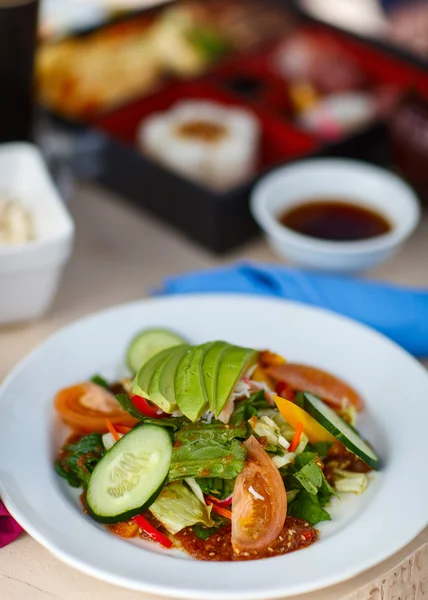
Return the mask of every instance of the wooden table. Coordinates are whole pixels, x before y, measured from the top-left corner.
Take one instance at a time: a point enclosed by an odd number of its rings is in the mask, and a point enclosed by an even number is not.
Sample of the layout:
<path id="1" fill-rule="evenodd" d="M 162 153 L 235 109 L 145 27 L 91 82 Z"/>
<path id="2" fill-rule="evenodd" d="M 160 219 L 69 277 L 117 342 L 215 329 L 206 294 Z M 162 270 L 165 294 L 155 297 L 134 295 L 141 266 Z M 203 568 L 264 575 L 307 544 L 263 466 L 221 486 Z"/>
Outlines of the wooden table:
<path id="1" fill-rule="evenodd" d="M 77 235 L 73 258 L 67 267 L 61 288 L 51 312 L 43 319 L 33 324 L 0 330 L 0 381 L 23 356 L 54 331 L 65 324 L 82 316 L 112 305 L 144 297 L 168 275 L 212 266 L 240 259 L 276 261 L 276 257 L 262 240 L 258 240 L 220 260 L 184 239 L 178 234 L 158 221 L 118 201 L 114 196 L 97 188 L 86 185 L 79 188 L 70 208 L 76 223 Z M 22 535 L 16 542 L 0 550 L 0 600 L 50 600 L 149 600 L 153 597 L 146 594 L 125 591 L 82 574 L 63 564 L 27 535 Z M 300 596 L 300 600 L 421 600 L 428 597 L 428 528 L 398 554 L 367 572 L 349 581 L 316 593 Z M 428 286 L 428 215 L 403 252 L 369 276 L 416 286 Z M 411 510 L 411 501 L 407 507 L 403 500 L 403 510 Z M 411 490 L 400 492 L 396 493 L 411 494 Z"/>

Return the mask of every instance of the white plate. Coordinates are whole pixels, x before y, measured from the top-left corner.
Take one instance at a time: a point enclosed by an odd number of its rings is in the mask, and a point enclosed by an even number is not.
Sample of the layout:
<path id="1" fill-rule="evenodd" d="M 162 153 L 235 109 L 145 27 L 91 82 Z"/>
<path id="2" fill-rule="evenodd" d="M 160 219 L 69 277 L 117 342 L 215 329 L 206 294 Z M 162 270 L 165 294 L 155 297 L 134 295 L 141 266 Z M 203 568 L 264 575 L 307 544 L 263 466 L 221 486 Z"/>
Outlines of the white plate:
<path id="1" fill-rule="evenodd" d="M 0 477 L 1 495 L 10 511 L 33 537 L 64 561 L 88 574 L 128 588 L 183 598 L 226 599 L 264 599 L 307 592 L 345 580 L 381 561 L 397 551 L 419 533 L 428 522 L 426 460 L 428 449 L 426 426 L 428 419 L 428 377 L 424 369 L 407 354 L 382 336 L 349 320 L 327 312 L 289 302 L 245 296 L 209 295 L 148 300 L 111 309 L 80 321 L 59 332 L 39 347 L 9 376 L 0 391 Z M 120 374 L 127 343 L 139 329 L 157 325 L 175 329 L 196 343 L 223 338 L 239 344 L 277 351 L 294 361 L 317 365 L 340 375 L 362 392 L 368 406 L 360 421 L 360 427 L 382 457 L 383 469 L 373 480 L 366 494 L 340 501 L 333 509 L 334 521 L 320 525 L 320 540 L 310 548 L 281 557 L 239 563 L 211 563 L 194 561 L 178 553 L 171 555 L 150 543 L 140 543 L 140 547 L 112 535 L 83 514 L 76 501 L 76 496 L 53 471 L 53 462 L 62 431 L 52 409 L 53 396 L 59 388 L 85 379 L 98 372 L 110 377 Z"/>

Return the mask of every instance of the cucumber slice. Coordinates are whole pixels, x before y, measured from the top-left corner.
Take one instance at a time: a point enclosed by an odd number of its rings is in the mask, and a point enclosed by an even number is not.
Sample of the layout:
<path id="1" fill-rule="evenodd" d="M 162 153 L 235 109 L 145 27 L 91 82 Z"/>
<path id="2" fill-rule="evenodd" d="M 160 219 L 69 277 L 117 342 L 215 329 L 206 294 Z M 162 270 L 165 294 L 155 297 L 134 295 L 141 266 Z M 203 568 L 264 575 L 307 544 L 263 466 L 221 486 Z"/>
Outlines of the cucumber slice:
<path id="1" fill-rule="evenodd" d="M 326 404 L 318 398 L 309 392 L 304 392 L 303 397 L 304 409 L 321 425 L 339 441 L 343 443 L 348 450 L 355 454 L 375 470 L 379 470 L 379 459 L 372 449 L 353 428 L 348 425 L 339 415 Z"/>
<path id="2" fill-rule="evenodd" d="M 126 360 L 128 366 L 133 373 L 137 373 L 144 364 L 154 355 L 167 348 L 185 343 L 187 341 L 177 334 L 168 330 L 156 328 L 157 329 L 148 329 L 141 332 L 132 340 L 128 348 Z"/>
<path id="3" fill-rule="evenodd" d="M 172 450 L 172 438 L 165 428 L 154 425 L 142 425 L 135 428 L 123 437 L 110 449 L 96 466 L 90 478 L 86 499 L 88 510 L 95 520 L 104 523 L 114 523 L 130 519 L 149 507 L 156 498 L 163 486 L 169 470 Z"/>

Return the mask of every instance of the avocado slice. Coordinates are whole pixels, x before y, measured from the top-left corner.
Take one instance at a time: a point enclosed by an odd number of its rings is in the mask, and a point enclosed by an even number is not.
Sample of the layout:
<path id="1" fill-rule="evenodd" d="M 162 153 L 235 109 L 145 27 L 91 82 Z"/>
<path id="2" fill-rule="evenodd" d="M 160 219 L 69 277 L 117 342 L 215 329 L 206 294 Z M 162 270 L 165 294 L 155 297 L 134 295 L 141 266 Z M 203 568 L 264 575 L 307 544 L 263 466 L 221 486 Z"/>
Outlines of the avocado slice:
<path id="1" fill-rule="evenodd" d="M 149 386 L 152 378 L 158 366 L 163 363 L 168 356 L 177 348 L 175 347 L 170 347 L 165 349 L 155 355 L 144 364 L 134 378 L 132 386 L 132 393 L 136 395 L 141 396 L 147 399 L 149 398 Z"/>
<path id="2" fill-rule="evenodd" d="M 177 405 L 175 397 L 174 384 L 176 371 L 179 364 L 183 358 L 188 352 L 191 347 L 186 344 L 175 347 L 165 359 L 157 367 L 150 381 L 148 392 L 150 400 L 166 413 L 171 413 L 177 409 Z"/>
<path id="3" fill-rule="evenodd" d="M 186 354 L 177 367 L 175 378 L 175 395 L 178 406 L 185 416 L 194 422 L 205 412 L 208 403 L 208 399 L 203 380 L 202 367 L 203 359 L 209 344 L 204 344 L 193 348 Z"/>
<path id="4" fill-rule="evenodd" d="M 253 349 L 235 346 L 229 346 L 221 355 L 217 374 L 216 391 L 216 416 L 218 416 L 226 405 L 238 381 L 252 365 L 256 363 L 258 356 L 258 352 Z"/>
<path id="5" fill-rule="evenodd" d="M 209 403 L 209 407 L 212 412 L 216 409 L 216 389 L 217 375 L 221 354 L 231 345 L 226 342 L 221 341 L 217 341 L 212 343 L 210 347 L 207 350 L 204 357 L 202 367 L 203 379 Z"/>

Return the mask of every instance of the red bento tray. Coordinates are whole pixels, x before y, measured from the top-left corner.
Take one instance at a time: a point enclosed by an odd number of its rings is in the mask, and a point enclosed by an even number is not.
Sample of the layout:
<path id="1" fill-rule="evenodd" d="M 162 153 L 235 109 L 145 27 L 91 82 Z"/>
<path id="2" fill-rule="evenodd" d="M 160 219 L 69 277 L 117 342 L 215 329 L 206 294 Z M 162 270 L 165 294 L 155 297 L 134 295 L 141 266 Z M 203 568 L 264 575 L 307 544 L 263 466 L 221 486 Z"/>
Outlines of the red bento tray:
<path id="1" fill-rule="evenodd" d="M 256 54 L 233 58 L 217 67 L 210 75 L 210 81 L 215 85 L 227 90 L 234 95 L 241 98 L 253 106 L 257 106 L 270 111 L 284 119 L 293 120 L 294 116 L 289 91 L 290 82 L 280 74 L 275 64 L 275 56 L 283 44 L 288 42 L 293 35 L 281 40 L 277 40 Z M 307 37 L 321 44 L 338 46 L 363 73 L 366 82 L 358 89 L 362 91 L 379 90 L 388 90 L 398 98 L 410 89 L 417 89 L 422 96 L 428 96 L 428 77 L 426 71 L 415 65 L 407 62 L 340 32 L 315 25 L 306 25 L 298 29 L 294 36 Z M 243 93 L 233 86 L 233 81 L 241 78 L 249 78 L 260 83 L 260 89 L 254 93 Z"/>
<path id="2" fill-rule="evenodd" d="M 179 101 L 184 100 L 211 100 L 223 105 L 241 107 L 251 111 L 257 118 L 261 126 L 262 135 L 258 171 L 262 171 L 274 165 L 300 157 L 316 151 L 318 144 L 314 137 L 298 130 L 293 124 L 282 119 L 265 108 L 255 105 L 250 107 L 239 98 L 206 81 L 202 80 L 195 82 L 182 82 L 171 85 L 167 88 L 151 96 L 132 103 L 118 110 L 100 118 L 93 123 L 95 127 L 109 133 L 113 137 L 138 149 L 136 138 L 136 133 L 139 125 L 149 114 L 166 111 Z"/>

